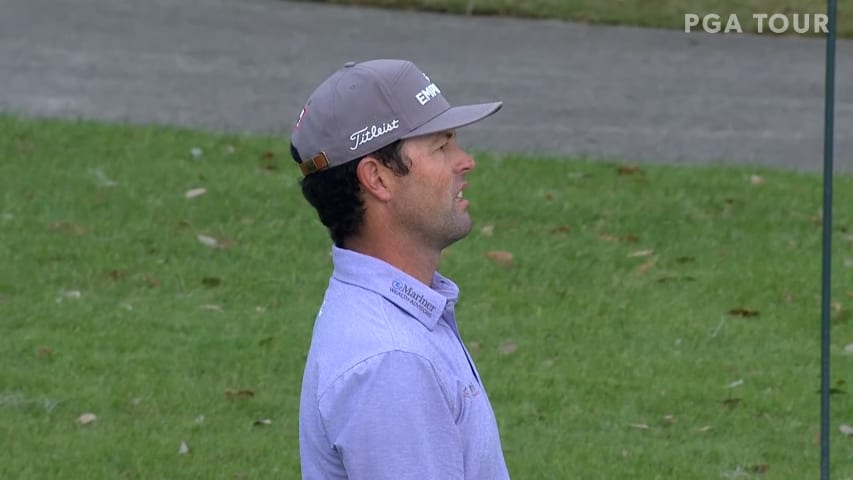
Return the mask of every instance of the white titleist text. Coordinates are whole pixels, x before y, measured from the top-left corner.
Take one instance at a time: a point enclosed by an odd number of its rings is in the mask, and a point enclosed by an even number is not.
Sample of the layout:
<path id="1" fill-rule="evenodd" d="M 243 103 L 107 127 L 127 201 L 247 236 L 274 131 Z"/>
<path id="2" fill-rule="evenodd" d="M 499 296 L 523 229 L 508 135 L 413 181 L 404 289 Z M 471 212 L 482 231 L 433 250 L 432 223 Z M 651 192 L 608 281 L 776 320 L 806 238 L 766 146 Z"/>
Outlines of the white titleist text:
<path id="1" fill-rule="evenodd" d="M 371 141 L 396 129 L 399 127 L 399 120 L 396 119 L 390 122 L 386 122 L 379 126 L 375 125 L 369 127 L 365 127 L 355 132 L 349 137 L 353 144 L 350 148 L 350 150 L 356 150 L 361 145 Z"/>

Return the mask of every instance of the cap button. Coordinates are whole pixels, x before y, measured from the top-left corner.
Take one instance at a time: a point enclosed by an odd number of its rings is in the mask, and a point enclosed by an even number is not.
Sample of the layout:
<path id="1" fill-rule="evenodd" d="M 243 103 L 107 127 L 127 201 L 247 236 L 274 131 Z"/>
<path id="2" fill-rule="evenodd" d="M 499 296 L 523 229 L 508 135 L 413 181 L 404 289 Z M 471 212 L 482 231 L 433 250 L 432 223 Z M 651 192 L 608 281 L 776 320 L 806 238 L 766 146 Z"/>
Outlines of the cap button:
<path id="1" fill-rule="evenodd" d="M 344 64 L 344 67 L 348 68 L 353 67 L 357 64 L 356 63 L 352 61 L 349 61 Z"/>

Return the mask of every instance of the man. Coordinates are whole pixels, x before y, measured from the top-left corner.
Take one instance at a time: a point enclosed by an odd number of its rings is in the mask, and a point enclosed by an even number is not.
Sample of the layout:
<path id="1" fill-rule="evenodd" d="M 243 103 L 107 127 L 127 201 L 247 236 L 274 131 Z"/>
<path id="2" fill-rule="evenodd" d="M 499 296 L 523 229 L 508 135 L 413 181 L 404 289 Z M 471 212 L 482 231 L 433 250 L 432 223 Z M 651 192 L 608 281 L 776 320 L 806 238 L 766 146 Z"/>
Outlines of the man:
<path id="1" fill-rule="evenodd" d="M 475 165 L 474 159 L 458 146 L 454 129 L 481 120 L 501 108 L 501 102 L 451 107 L 436 84 L 408 60 L 375 60 L 357 64 L 350 62 L 325 80 L 307 100 L 291 137 L 291 152 L 305 176 L 300 183 L 305 196 L 331 234 L 334 270 L 315 324 L 302 384 L 299 430 L 303 479 L 428 480 L 488 480 L 509 478 L 493 411 L 476 368 L 458 332 L 454 309 L 458 296 L 458 286 L 436 272 L 442 250 L 471 231 L 465 176 Z"/>

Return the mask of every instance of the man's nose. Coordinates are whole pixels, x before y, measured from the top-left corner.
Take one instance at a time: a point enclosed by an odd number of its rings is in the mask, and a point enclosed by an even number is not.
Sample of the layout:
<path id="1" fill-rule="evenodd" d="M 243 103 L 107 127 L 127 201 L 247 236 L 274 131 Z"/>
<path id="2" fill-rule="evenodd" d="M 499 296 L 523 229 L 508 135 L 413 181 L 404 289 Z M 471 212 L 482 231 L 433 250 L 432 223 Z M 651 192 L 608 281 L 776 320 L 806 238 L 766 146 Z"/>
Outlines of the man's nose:
<path id="1" fill-rule="evenodd" d="M 464 150 L 460 148 L 459 150 L 460 154 L 460 158 L 457 164 L 458 166 L 458 172 L 463 173 L 471 170 L 476 167 L 476 163 L 472 155 L 469 154 Z"/>

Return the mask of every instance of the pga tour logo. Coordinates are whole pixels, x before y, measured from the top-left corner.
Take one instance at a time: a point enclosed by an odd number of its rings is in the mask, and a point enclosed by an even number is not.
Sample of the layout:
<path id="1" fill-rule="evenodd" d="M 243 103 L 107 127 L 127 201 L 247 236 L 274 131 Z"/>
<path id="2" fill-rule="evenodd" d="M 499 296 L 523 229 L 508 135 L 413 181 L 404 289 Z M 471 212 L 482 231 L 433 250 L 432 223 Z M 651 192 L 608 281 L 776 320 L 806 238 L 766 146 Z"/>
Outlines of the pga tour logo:
<path id="1" fill-rule="evenodd" d="M 763 33 L 768 30 L 775 34 L 781 34 L 793 32 L 798 34 L 813 33 L 818 34 L 827 32 L 828 16 L 824 14 L 795 13 L 788 15 L 777 13 L 772 14 L 764 13 L 753 13 L 749 20 L 755 27 L 756 33 Z M 738 15 L 733 13 L 726 16 L 713 13 L 701 15 L 687 12 L 684 16 L 684 31 L 689 33 L 695 30 L 710 33 L 743 33 L 742 23 Z"/>

